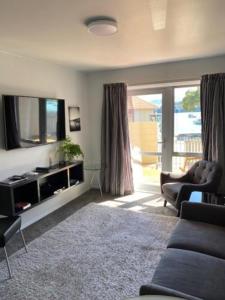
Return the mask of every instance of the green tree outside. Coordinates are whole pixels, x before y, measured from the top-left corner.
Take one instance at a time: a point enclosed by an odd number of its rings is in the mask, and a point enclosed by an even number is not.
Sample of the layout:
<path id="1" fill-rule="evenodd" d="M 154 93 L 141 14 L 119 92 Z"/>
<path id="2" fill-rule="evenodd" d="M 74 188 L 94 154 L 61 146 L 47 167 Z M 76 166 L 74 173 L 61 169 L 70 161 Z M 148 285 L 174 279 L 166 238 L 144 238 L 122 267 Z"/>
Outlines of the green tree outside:
<path id="1" fill-rule="evenodd" d="M 200 104 L 200 90 L 198 87 L 198 89 L 194 91 L 190 91 L 190 90 L 185 93 L 185 96 L 182 101 L 182 106 L 185 111 L 191 112 L 199 110 Z"/>

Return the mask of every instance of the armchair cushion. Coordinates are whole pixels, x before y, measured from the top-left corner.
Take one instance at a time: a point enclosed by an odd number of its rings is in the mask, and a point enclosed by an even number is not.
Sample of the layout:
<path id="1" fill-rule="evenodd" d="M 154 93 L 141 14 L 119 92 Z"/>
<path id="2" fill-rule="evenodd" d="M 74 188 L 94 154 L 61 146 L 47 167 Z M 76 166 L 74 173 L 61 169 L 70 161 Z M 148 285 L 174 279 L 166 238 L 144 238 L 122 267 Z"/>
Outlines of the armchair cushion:
<path id="1" fill-rule="evenodd" d="M 176 200 L 177 197 L 179 192 L 180 192 L 181 188 L 184 184 L 185 183 L 179 182 L 169 182 L 171 183 L 166 183 L 162 185 L 162 189 L 163 193 L 167 195 L 167 197 L 171 198 L 175 200 Z M 186 200 L 188 200 L 187 198 Z"/>
<path id="2" fill-rule="evenodd" d="M 202 253 L 207 254 L 220 258 L 225 259 L 225 239 L 223 238 L 225 235 L 225 227 L 218 226 L 196 221 L 189 221 L 182 218 L 178 223 L 170 239 L 167 248 L 175 248 L 179 249 L 190 250 Z M 219 242 L 219 248 L 218 245 L 218 240 Z"/>
<path id="3" fill-rule="evenodd" d="M 225 261 L 222 259 L 196 252 L 178 249 L 168 249 L 162 258 L 153 276 L 152 283 L 190 295 L 206 300 L 224 300 L 225 290 Z"/>

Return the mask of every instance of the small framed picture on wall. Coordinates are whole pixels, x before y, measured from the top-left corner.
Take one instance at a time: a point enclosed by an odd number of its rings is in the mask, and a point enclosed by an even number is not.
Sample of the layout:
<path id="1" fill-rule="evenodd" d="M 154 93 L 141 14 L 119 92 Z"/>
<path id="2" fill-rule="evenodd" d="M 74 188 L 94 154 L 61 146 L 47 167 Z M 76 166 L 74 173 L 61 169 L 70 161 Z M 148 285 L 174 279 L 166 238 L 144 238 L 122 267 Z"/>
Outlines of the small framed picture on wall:
<path id="1" fill-rule="evenodd" d="M 70 131 L 80 131 L 81 129 L 80 112 L 80 107 L 76 106 L 70 106 L 68 107 L 69 113 L 69 119 Z"/>

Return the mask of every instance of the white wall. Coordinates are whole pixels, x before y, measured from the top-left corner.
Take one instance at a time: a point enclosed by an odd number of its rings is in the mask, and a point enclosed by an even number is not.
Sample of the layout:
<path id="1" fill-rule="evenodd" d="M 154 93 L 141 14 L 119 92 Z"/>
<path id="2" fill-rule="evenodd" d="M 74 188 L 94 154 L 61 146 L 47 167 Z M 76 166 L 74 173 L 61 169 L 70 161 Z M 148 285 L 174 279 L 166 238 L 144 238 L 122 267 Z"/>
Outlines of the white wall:
<path id="1" fill-rule="evenodd" d="M 1 54 L 0 57 L 0 94 L 9 94 L 61 98 L 66 100 L 66 126 L 67 132 L 75 142 L 80 144 L 85 154 L 86 159 L 88 160 L 90 147 L 89 142 L 89 127 L 87 113 L 88 107 L 87 103 L 86 84 L 86 75 L 75 71 L 71 68 L 68 68 L 38 60 L 23 58 Z M 56 145 L 47 146 L 43 146 L 27 149 L 22 149 L 7 151 L 3 150 L 3 127 L 1 121 L 0 126 L 0 180 L 15 174 L 19 174 L 31 170 L 37 166 L 43 166 L 48 165 L 50 154 L 55 160 Z M 55 209 L 76 197 L 83 192 L 87 190 L 87 184 L 83 184 L 64 193 L 23 214 L 23 227 L 47 214 L 51 211 Z M 81 116 L 81 122 L 82 130 L 79 132 L 69 132 L 68 115 L 67 105 L 76 105 L 80 106 Z M 0 116 L 2 116 L 2 112 L 0 108 Z"/>
<path id="2" fill-rule="evenodd" d="M 160 83 L 174 81 L 191 80 L 195 79 L 196 80 L 201 78 L 201 75 L 210 73 L 225 72 L 225 56 L 210 58 L 169 63 L 159 64 L 123 69 L 107 71 L 92 72 L 88 74 L 88 99 L 91 112 L 91 147 L 92 151 L 91 156 L 94 161 L 100 161 L 100 145 L 101 123 L 101 115 L 103 95 L 103 83 L 121 82 L 125 82 L 129 85 L 138 85 L 156 83 Z"/>
<path id="3" fill-rule="evenodd" d="M 201 75 L 206 73 L 225 72 L 225 56 L 212 58 L 145 66 L 125 69 L 107 71 L 91 72 L 86 74 L 75 71 L 74 69 L 48 63 L 43 61 L 0 54 L 0 94 L 15 94 L 33 96 L 64 98 L 67 105 L 79 105 L 81 110 L 81 132 L 69 133 L 68 115 L 68 111 L 66 107 L 66 125 L 67 131 L 75 142 L 79 143 L 84 151 L 86 162 L 100 162 L 101 109 L 102 111 L 103 85 L 105 83 L 126 81 L 128 85 L 137 85 L 162 82 L 197 79 L 200 79 Z M 5 178 L 14 174 L 20 174 L 36 167 L 48 164 L 49 154 L 53 157 L 56 150 L 56 146 L 42 146 L 30 149 L 22 149 L 7 151 L 3 150 L 3 130 L 1 121 L 0 126 L 0 180 Z M 68 191 L 28 211 L 23 214 L 23 226 L 26 226 L 76 197 L 88 189 L 87 182 Z M 0 117 L 2 112 L 0 104 Z"/>

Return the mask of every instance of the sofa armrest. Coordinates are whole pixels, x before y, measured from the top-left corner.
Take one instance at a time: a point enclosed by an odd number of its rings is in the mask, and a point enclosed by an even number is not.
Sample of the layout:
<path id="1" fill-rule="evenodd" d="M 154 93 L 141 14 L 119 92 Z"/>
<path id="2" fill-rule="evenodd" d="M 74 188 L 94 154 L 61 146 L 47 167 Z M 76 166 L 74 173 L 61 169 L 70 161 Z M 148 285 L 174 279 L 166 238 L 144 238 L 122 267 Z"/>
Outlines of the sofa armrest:
<path id="1" fill-rule="evenodd" d="M 172 289 L 165 287 L 152 283 L 150 284 L 141 286 L 140 291 L 140 295 L 162 295 L 179 297 L 183 299 L 192 300 L 204 300 L 199 298 L 198 298 Z"/>
<path id="2" fill-rule="evenodd" d="M 181 210 L 181 218 L 194 221 L 198 221 L 213 224 L 213 225 L 224 226 L 225 228 L 225 206 L 211 204 L 203 203 L 194 203 L 185 201 L 182 203 Z"/>

